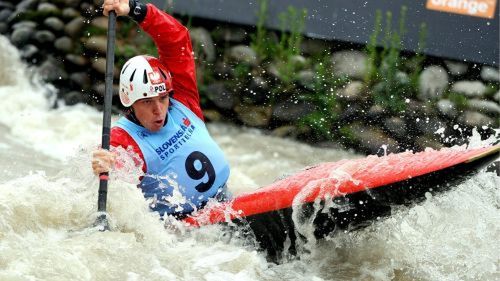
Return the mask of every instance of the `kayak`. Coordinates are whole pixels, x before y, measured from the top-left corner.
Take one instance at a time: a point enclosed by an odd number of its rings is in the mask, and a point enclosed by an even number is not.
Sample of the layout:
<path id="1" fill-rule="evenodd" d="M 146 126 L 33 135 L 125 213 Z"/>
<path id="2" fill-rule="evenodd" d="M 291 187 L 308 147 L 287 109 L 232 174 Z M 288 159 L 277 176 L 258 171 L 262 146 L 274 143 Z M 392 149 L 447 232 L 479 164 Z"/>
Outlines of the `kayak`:
<path id="1" fill-rule="evenodd" d="M 222 224 L 247 227 L 260 246 L 272 260 L 285 252 L 296 254 L 297 243 L 302 243 L 307 239 L 319 239 L 339 231 L 355 229 L 369 224 L 382 217 L 390 215 L 392 207 L 400 205 L 412 205 L 425 199 L 427 193 L 434 193 L 447 190 L 470 177 L 487 165 L 499 158 L 500 145 L 485 147 L 468 149 L 464 147 L 445 148 L 440 150 L 429 149 L 418 153 L 407 152 L 382 156 L 369 156 L 365 158 L 323 163 L 304 169 L 292 175 L 252 192 L 242 194 L 227 202 L 211 204 L 183 220 L 188 225 L 196 227 L 213 224 Z"/>

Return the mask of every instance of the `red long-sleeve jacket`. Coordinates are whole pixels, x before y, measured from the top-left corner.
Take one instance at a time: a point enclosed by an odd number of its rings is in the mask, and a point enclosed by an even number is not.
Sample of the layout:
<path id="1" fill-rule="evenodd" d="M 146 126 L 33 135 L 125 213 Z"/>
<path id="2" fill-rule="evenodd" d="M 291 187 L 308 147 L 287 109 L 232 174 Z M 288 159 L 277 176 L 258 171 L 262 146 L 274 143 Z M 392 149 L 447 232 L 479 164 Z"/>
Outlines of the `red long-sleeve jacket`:
<path id="1" fill-rule="evenodd" d="M 188 29 L 171 16 L 155 7 L 153 4 L 147 4 L 147 13 L 145 18 L 140 24 L 141 28 L 150 35 L 157 47 L 159 55 L 159 59 L 172 74 L 173 90 L 175 94 L 174 98 L 183 104 L 203 120 L 203 114 L 200 106 L 199 95 L 196 82 L 195 65 L 191 42 Z M 125 148 L 132 147 L 134 152 L 138 154 L 144 162 L 144 157 L 139 147 L 132 137 L 124 130 L 114 126 L 111 130 L 110 145 L 116 147 L 121 146 Z M 146 172 L 146 167 L 144 163 L 142 169 Z"/>

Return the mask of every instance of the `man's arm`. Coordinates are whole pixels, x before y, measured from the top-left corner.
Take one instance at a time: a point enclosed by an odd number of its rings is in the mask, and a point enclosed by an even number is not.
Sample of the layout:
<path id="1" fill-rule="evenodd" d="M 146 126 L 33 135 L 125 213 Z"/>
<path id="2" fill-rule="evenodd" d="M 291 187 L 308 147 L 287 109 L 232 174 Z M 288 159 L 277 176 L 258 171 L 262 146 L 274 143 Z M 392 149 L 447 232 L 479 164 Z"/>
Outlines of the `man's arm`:
<path id="1" fill-rule="evenodd" d="M 120 168 L 124 166 L 117 157 L 113 149 L 117 147 L 122 147 L 126 149 L 131 147 L 133 152 L 139 157 L 139 159 L 134 157 L 135 164 L 138 165 L 142 164 L 142 168 L 143 172 L 146 172 L 147 168 L 145 160 L 141 150 L 138 145 L 130 135 L 124 130 L 118 127 L 113 127 L 111 130 L 110 142 L 111 150 L 97 149 L 93 151 L 91 163 L 94 174 L 98 175 L 104 172 L 108 172 L 115 167 Z"/>
<path id="2" fill-rule="evenodd" d="M 144 17 L 142 21 L 138 21 L 142 29 L 149 34 L 157 46 L 160 60 L 172 74 L 173 87 L 176 100 L 180 101 L 189 108 L 199 117 L 203 120 L 203 115 L 200 106 L 199 95 L 197 86 L 195 65 L 191 42 L 188 29 L 171 16 L 155 7 L 151 4 L 143 5 L 139 4 L 139 10 L 146 8 Z M 135 17 L 134 8 L 129 14 L 133 18 Z M 137 11 L 139 15 L 144 12 Z"/>
<path id="3" fill-rule="evenodd" d="M 156 44 L 159 54 L 159 59 L 167 68 L 171 73 L 173 77 L 173 87 L 175 94 L 175 99 L 181 102 L 203 120 L 203 116 L 199 102 L 199 95 L 197 87 L 193 52 L 188 30 L 173 17 L 158 9 L 152 4 L 144 4 L 138 0 L 104 0 L 103 6 L 103 13 L 107 16 L 110 11 L 114 10 L 118 16 L 128 16 L 138 22 L 142 29 L 147 32 Z"/>

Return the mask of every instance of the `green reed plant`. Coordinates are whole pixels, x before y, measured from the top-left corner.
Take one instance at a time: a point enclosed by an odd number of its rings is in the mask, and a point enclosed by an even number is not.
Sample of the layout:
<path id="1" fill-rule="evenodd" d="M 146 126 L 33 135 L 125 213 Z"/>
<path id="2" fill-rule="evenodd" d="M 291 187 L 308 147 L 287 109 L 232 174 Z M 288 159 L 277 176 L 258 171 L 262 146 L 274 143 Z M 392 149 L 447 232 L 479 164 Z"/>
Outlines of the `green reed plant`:
<path id="1" fill-rule="evenodd" d="M 281 33 L 279 43 L 276 47 L 275 56 L 276 65 L 281 79 L 285 85 L 293 86 L 293 83 L 296 79 L 297 75 L 296 75 L 300 67 L 298 64 L 293 61 L 293 57 L 300 55 L 300 45 L 303 40 L 303 33 L 307 11 L 306 9 L 299 10 L 294 7 L 290 6 L 287 10 L 279 15 Z"/>
<path id="2" fill-rule="evenodd" d="M 416 91 L 417 84 L 410 81 L 417 81 L 423 60 L 423 56 L 418 56 L 416 60 L 417 66 L 409 82 L 401 76 L 405 75 L 401 73 L 404 58 L 401 56 L 402 44 L 403 39 L 406 33 L 406 24 L 407 6 L 402 6 L 399 17 L 399 22 L 396 28 L 392 27 L 393 16 L 390 11 L 386 12 L 385 17 L 385 26 L 383 30 L 384 34 L 382 41 L 382 48 L 379 52 L 377 48 L 378 37 L 380 33 L 382 25 L 382 13 L 377 10 L 374 31 L 366 48 L 368 56 L 368 72 L 365 78 L 366 84 L 372 88 L 372 100 L 394 114 L 405 110 L 406 106 L 405 100 L 409 97 L 413 96 Z M 424 38 L 425 33 L 421 33 L 422 38 Z M 422 39 L 422 49 L 424 40 Z"/>
<path id="3" fill-rule="evenodd" d="M 382 29 L 382 18 L 383 18 L 381 10 L 376 10 L 375 17 L 374 31 L 370 36 L 368 43 L 365 48 L 365 52 L 367 53 L 367 72 L 365 77 L 365 81 L 368 85 L 372 85 L 376 81 L 377 81 L 379 77 L 378 66 L 380 63 L 380 56 L 379 52 L 377 48 L 377 40 L 380 33 Z"/>
<path id="4" fill-rule="evenodd" d="M 318 139 L 325 139 L 330 140 L 334 139 L 335 135 L 332 130 L 334 126 L 338 121 L 339 111 L 339 104 L 336 98 L 336 93 L 337 89 L 348 83 L 348 79 L 333 76 L 332 67 L 329 53 L 325 53 L 316 63 L 315 74 L 313 84 L 312 91 L 300 97 L 303 100 L 310 102 L 315 106 L 315 111 L 299 120 L 299 128 L 307 127 L 312 129 L 314 136 Z"/>
<path id="5" fill-rule="evenodd" d="M 260 60 L 264 61 L 271 57 L 274 50 L 274 44 L 272 44 L 272 40 L 268 40 L 270 36 L 268 31 L 265 26 L 267 19 L 268 8 L 267 4 L 267 0 L 258 0 L 259 8 L 257 14 L 257 18 L 256 29 L 255 33 L 250 35 L 251 42 L 250 43 L 250 47 L 256 52 L 257 56 Z"/>
<path id="6" fill-rule="evenodd" d="M 257 54 L 259 60 L 265 64 L 274 61 L 281 80 L 284 84 L 282 88 L 290 89 L 294 87 L 293 83 L 296 78 L 296 74 L 300 66 L 293 62 L 293 57 L 300 54 L 300 45 L 303 39 L 303 33 L 307 11 L 306 9 L 299 10 L 293 6 L 288 7 L 286 11 L 278 15 L 280 26 L 280 33 L 278 42 L 272 39 L 271 33 L 265 27 L 268 17 L 268 7 L 267 0 L 258 0 L 259 8 L 257 14 L 257 21 L 255 33 L 250 35 L 250 46 Z"/>
<path id="7" fill-rule="evenodd" d="M 418 43 L 417 50 L 414 56 L 410 59 L 411 61 L 412 68 L 410 71 L 410 84 L 412 89 L 415 93 L 418 92 L 418 80 L 423 68 L 423 64 L 426 58 L 423 52 L 426 46 L 426 41 L 428 32 L 426 23 L 421 23 L 419 30 L 419 38 Z"/>
<path id="8" fill-rule="evenodd" d="M 458 111 L 462 111 L 466 109 L 468 104 L 468 99 L 462 94 L 453 92 L 449 92 L 444 95 L 455 105 L 455 106 Z"/>

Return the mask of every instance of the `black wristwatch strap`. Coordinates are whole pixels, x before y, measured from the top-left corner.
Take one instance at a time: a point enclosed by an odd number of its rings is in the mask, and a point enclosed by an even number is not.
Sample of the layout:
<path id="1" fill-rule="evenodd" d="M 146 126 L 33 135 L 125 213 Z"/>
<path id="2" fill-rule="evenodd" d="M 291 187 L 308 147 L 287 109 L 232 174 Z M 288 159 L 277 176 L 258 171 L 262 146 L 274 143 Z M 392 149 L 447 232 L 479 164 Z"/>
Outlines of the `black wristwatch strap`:
<path id="1" fill-rule="evenodd" d="M 139 23 L 143 21 L 146 16 L 147 12 L 147 6 L 143 3 L 138 0 L 129 0 L 129 4 L 130 10 L 128 15 L 134 20 Z"/>

